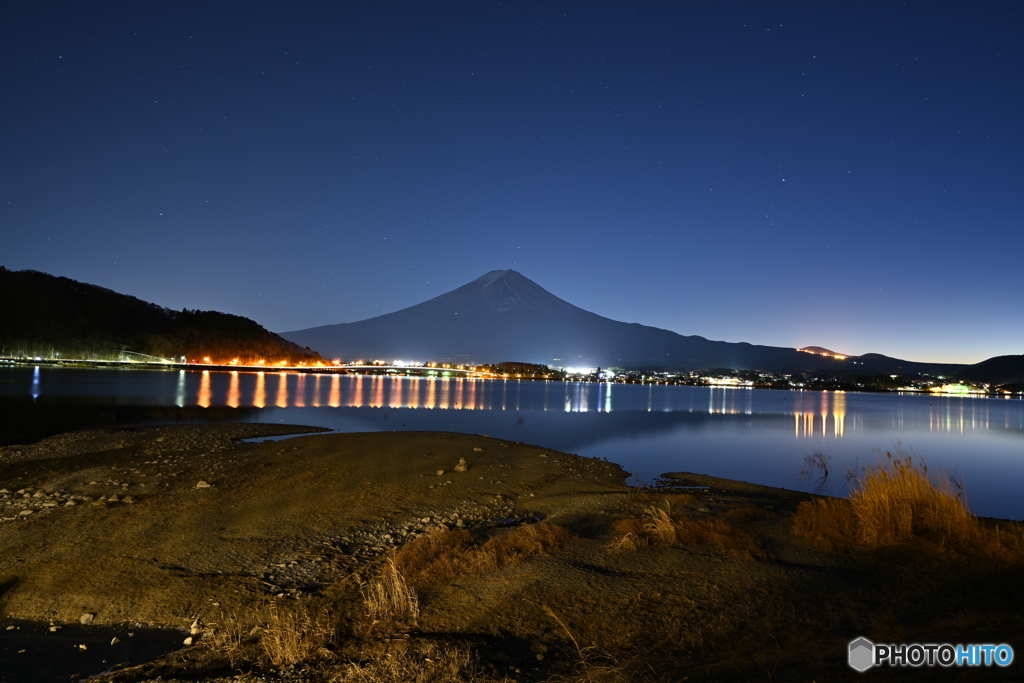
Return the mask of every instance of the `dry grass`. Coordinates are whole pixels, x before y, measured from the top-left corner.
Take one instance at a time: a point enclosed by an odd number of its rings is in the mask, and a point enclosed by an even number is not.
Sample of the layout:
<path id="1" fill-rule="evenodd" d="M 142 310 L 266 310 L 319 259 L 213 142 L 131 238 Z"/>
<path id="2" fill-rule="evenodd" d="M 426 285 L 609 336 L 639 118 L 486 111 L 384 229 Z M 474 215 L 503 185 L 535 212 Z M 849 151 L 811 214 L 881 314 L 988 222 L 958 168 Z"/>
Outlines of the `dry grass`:
<path id="1" fill-rule="evenodd" d="M 1024 563 L 1024 532 L 1017 526 L 987 531 L 970 512 L 964 499 L 962 485 L 951 477 L 940 477 L 930 472 L 924 462 L 902 453 L 886 453 L 886 459 L 865 468 L 848 500 L 827 498 L 801 503 L 793 519 L 793 533 L 829 550 L 870 550 L 880 547 L 907 543 L 917 539 L 927 540 L 945 549 L 978 554 L 1004 564 Z"/>
<path id="2" fill-rule="evenodd" d="M 465 530 L 439 529 L 416 539 L 401 547 L 395 554 L 395 565 L 413 583 L 419 585 L 443 582 L 459 576 L 496 570 L 501 567 L 518 563 L 533 556 L 551 553 L 564 543 L 574 540 L 575 536 L 563 527 L 547 523 L 518 527 L 484 540 Z"/>
<path id="3" fill-rule="evenodd" d="M 747 504 L 731 509 L 725 513 L 725 517 L 730 520 L 742 523 L 749 522 L 758 519 L 776 516 L 773 509 L 751 504 Z"/>
<path id="4" fill-rule="evenodd" d="M 333 642 L 336 631 L 336 624 L 329 612 L 312 612 L 302 605 L 287 609 L 278 607 L 276 603 L 272 603 L 267 611 L 267 619 L 259 635 L 259 642 L 262 653 L 263 663 L 277 668 L 296 664 L 307 661 L 322 653 Z"/>
<path id="5" fill-rule="evenodd" d="M 679 507 L 688 507 L 695 508 L 701 503 L 696 496 L 690 493 L 658 492 L 642 491 L 638 496 L 638 500 L 660 506 L 668 505 Z"/>
<path id="6" fill-rule="evenodd" d="M 701 545 L 710 546 L 724 554 L 737 556 L 756 557 L 763 555 L 763 551 L 752 536 L 720 519 L 697 519 L 689 516 L 673 514 L 671 503 L 667 502 L 660 506 L 646 506 L 642 517 L 619 520 L 612 527 L 621 535 L 608 546 L 613 550 L 636 550 L 648 544 L 673 546 L 682 545 Z"/>
<path id="7" fill-rule="evenodd" d="M 415 625 L 419 616 L 419 601 L 417 593 L 407 582 L 405 578 L 392 559 L 388 558 L 377 575 L 361 587 L 366 615 L 371 625 L 379 624 L 388 627 L 403 625 L 408 626 Z"/>
<path id="8" fill-rule="evenodd" d="M 331 667 L 327 673 L 326 680 L 338 683 L 470 683 L 505 683 L 506 679 L 497 679 L 484 675 L 475 664 L 469 650 L 465 648 L 427 644 L 408 645 L 403 643 L 389 652 L 366 654 L 355 660 Z"/>
<path id="9" fill-rule="evenodd" d="M 306 662 L 316 659 L 327 653 L 327 647 L 334 642 L 337 631 L 337 619 L 330 611 L 309 609 L 304 604 L 281 606 L 276 603 L 270 603 L 254 609 L 249 615 L 242 617 L 237 614 L 222 615 L 220 623 L 215 625 L 214 633 L 200 641 L 207 647 L 227 654 L 233 666 L 244 661 L 257 663 L 263 667 L 279 668 Z"/>
<path id="10" fill-rule="evenodd" d="M 830 551 L 844 551 L 852 549 L 855 545 L 858 534 L 857 520 L 852 503 L 846 499 L 828 498 L 821 498 L 800 503 L 793 519 L 793 533 L 797 536 L 811 541 L 820 548 Z"/>

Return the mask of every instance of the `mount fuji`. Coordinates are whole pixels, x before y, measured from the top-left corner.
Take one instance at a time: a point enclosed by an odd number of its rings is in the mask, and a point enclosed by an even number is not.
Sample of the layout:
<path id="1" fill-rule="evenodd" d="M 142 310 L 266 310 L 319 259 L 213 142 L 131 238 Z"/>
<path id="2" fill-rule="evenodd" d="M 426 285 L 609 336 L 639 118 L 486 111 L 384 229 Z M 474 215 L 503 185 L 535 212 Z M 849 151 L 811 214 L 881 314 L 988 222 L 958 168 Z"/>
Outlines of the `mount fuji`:
<path id="1" fill-rule="evenodd" d="M 583 366 L 756 369 L 780 371 L 882 372 L 951 370 L 959 366 L 914 363 L 872 354 L 863 361 L 802 352 L 797 349 L 715 341 L 634 323 L 619 322 L 582 309 L 564 301 L 514 270 L 494 270 L 452 291 L 408 308 L 365 320 L 280 333 L 284 338 L 333 358 L 349 360 L 396 359 L 474 364 L 519 361 L 566 367 Z"/>

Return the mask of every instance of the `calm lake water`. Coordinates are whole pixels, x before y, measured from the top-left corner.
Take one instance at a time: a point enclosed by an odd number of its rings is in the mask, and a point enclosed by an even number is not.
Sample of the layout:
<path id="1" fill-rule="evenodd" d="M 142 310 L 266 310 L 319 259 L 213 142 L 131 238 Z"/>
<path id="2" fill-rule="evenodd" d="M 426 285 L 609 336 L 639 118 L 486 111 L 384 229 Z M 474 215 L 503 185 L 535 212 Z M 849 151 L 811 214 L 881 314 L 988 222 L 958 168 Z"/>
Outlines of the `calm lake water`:
<path id="1" fill-rule="evenodd" d="M 806 392 L 651 385 L 638 385 L 243 372 L 106 370 L 9 367 L 0 369 L 0 394 L 111 400 L 119 404 L 253 407 L 249 421 L 315 425 L 342 431 L 449 431 L 485 434 L 617 462 L 645 483 L 666 472 L 691 471 L 793 489 L 846 495 L 845 468 L 876 462 L 887 451 L 907 451 L 963 478 L 972 510 L 982 515 L 1024 520 L 1024 401 L 1010 399 L 826 392 Z M 824 484 L 801 477 L 805 457 L 816 451 L 832 457 L 831 476 Z"/>

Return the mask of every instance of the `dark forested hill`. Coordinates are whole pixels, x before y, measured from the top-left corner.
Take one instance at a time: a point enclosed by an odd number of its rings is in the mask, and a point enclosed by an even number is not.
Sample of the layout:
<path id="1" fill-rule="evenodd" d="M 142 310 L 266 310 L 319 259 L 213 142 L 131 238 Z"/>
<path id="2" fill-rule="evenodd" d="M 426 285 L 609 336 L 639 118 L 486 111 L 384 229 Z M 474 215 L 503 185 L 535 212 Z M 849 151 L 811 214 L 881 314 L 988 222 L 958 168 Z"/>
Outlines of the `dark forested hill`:
<path id="1" fill-rule="evenodd" d="M 0 356 L 53 356 L 57 353 L 66 358 L 116 359 L 126 352 L 166 358 L 195 360 L 210 357 L 213 362 L 227 362 L 238 357 L 241 362 L 258 360 L 298 362 L 319 359 L 316 354 L 272 333 L 248 318 L 212 311 L 185 310 L 175 311 L 100 287 L 31 270 L 12 271 L 0 266 Z"/>

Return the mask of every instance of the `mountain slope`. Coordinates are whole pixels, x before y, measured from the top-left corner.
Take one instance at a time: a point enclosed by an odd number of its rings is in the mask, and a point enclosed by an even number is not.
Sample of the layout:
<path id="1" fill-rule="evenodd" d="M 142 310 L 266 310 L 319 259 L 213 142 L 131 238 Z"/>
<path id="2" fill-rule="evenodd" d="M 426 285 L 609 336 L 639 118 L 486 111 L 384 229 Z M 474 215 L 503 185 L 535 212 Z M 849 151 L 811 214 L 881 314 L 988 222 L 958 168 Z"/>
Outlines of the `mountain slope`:
<path id="1" fill-rule="evenodd" d="M 801 371 L 869 372 L 869 368 L 854 364 L 856 359 L 846 361 L 785 348 L 715 341 L 698 336 L 686 336 L 654 327 L 616 321 L 588 312 L 559 298 L 513 270 L 493 271 L 459 288 L 412 307 L 359 322 L 337 324 L 281 333 L 286 338 L 331 357 L 347 359 L 405 359 L 474 363 L 508 361 L 534 362 L 559 366 L 586 366 L 720 368 Z M 879 357 L 885 367 L 898 366 L 902 371 L 921 372 L 936 366 Z"/>
<path id="2" fill-rule="evenodd" d="M 966 381 L 996 384 L 1017 384 L 1024 385 L 1024 355 L 1005 355 L 991 358 L 974 365 L 968 366 L 956 374 L 957 378 Z"/>
<path id="3" fill-rule="evenodd" d="M 122 350 L 164 358 L 186 357 L 190 360 L 209 356 L 215 361 L 226 362 L 232 358 L 303 361 L 319 357 L 270 332 L 252 320 L 239 316 L 211 311 L 186 310 L 174 311 L 105 288 L 31 270 L 12 271 L 0 266 L 0 355 L 51 357 L 55 352 L 66 358 L 117 359 Z"/>

